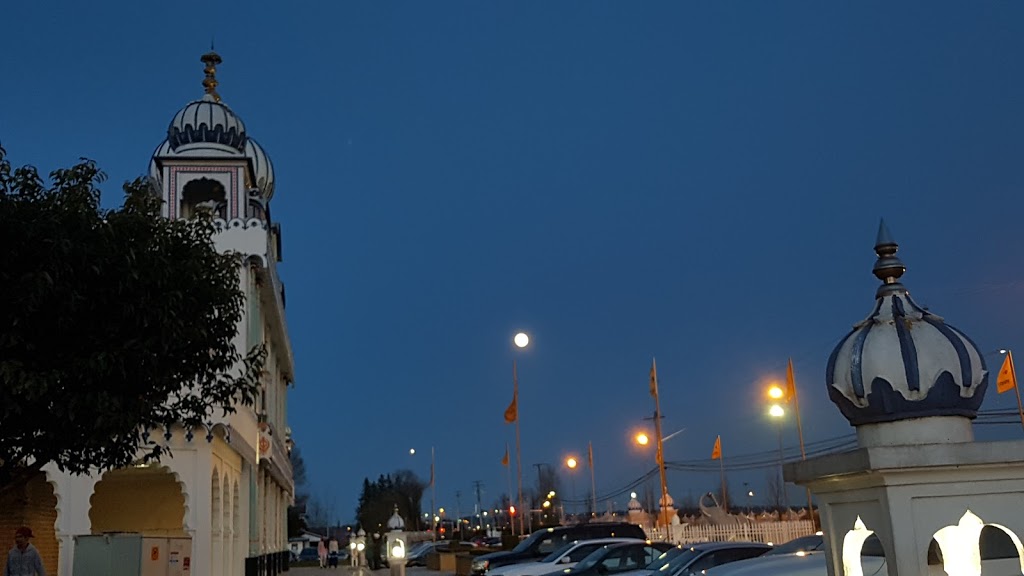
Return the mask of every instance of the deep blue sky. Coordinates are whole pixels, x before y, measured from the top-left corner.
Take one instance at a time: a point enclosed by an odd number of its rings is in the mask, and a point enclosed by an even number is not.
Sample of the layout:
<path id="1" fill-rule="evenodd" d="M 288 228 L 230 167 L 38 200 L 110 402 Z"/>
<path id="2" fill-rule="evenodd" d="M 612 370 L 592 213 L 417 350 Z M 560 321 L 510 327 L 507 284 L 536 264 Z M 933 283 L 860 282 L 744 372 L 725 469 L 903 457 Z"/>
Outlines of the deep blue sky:
<path id="1" fill-rule="evenodd" d="M 175 110 L 202 94 L 200 56 L 215 35 L 222 95 L 273 157 L 278 177 L 273 216 L 283 225 L 289 325 L 298 366 L 289 419 L 308 467 L 312 491 L 343 521 L 351 519 L 362 479 L 408 466 L 426 477 L 431 445 L 438 456 L 438 504 L 454 510 L 457 489 L 467 510 L 473 480 L 482 480 L 488 506 L 507 488 L 501 457 L 514 432 L 501 418 L 511 396 L 512 334 L 526 329 L 535 341 L 520 361 L 524 479 L 532 485 L 535 463 L 556 463 L 594 441 L 599 494 L 622 486 L 653 466 L 653 457 L 630 448 L 628 435 L 653 410 L 646 379 L 652 355 L 658 362 L 667 432 L 688 429 L 665 445 L 668 460 L 708 458 L 716 434 L 723 436 L 726 455 L 774 451 L 776 439 L 759 394 L 764 380 L 783 375 L 787 356 L 794 356 L 808 441 L 852 432 L 825 395 L 823 368 L 832 345 L 871 310 L 875 286 L 872 245 L 879 217 L 887 218 L 909 270 L 904 279 L 919 300 L 973 337 L 984 350 L 1023 345 L 1019 325 L 1024 306 L 1020 214 L 1024 206 L 1024 4 L 1017 2 L 366 2 L 21 2 L 5 4 L 0 53 L 5 82 L 0 98 L 0 139 L 14 161 L 52 170 L 87 155 L 110 173 L 107 202 L 117 201 L 119 183 L 143 173 Z M 670 473 L 670 491 L 679 499 L 716 487 L 717 475 Z M 980 437 L 1020 437 L 1019 426 L 977 427 Z M 730 476 L 760 491 L 767 470 Z M 1014 399 L 991 391 L 984 408 L 1015 407 Z M 586 475 L 577 480 L 577 496 L 584 497 Z"/>

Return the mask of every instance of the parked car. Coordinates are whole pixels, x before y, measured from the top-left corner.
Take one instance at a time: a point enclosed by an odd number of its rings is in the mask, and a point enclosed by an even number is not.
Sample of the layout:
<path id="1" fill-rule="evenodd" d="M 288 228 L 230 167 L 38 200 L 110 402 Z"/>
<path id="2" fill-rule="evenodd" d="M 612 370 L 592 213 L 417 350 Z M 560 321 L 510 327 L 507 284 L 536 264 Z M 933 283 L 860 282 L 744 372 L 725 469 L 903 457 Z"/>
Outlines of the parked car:
<path id="1" fill-rule="evenodd" d="M 407 551 L 406 558 L 406 566 L 426 566 L 426 559 L 430 554 L 447 551 L 451 548 L 453 541 L 449 540 L 440 540 L 436 541 L 425 541 L 417 544 Z M 459 542 L 458 545 L 462 547 L 476 547 L 475 543 L 468 542 Z"/>
<path id="2" fill-rule="evenodd" d="M 737 562 L 708 570 L 706 576 L 827 576 L 827 556 L 823 549 L 785 554 L 765 555 L 761 557 Z M 1016 545 L 1008 535 L 999 528 L 986 526 L 981 532 L 979 544 L 983 575 L 1000 575 L 1021 574 L 1021 567 Z M 864 576 L 885 576 L 888 572 L 881 544 L 877 536 L 871 536 L 864 542 L 861 552 L 861 565 Z M 945 576 L 941 550 L 933 539 L 927 552 L 928 576 Z"/>
<path id="3" fill-rule="evenodd" d="M 299 552 L 298 556 L 297 561 L 301 562 L 308 561 L 319 561 L 319 556 L 318 549 L 313 547 L 305 547 Z"/>
<path id="4" fill-rule="evenodd" d="M 471 566 L 472 575 L 480 575 L 495 567 L 538 560 L 573 541 L 616 537 L 646 539 L 646 535 L 638 525 L 622 522 L 610 522 L 608 523 L 592 523 L 546 528 L 534 532 L 510 551 L 496 552 L 479 556 L 474 559 Z"/>
<path id="5" fill-rule="evenodd" d="M 753 542 L 708 542 L 684 546 L 676 546 L 663 554 L 641 570 L 632 571 L 621 576 L 692 576 L 717 566 L 761 556 L 770 551 L 772 547 L 766 544 Z"/>
<path id="6" fill-rule="evenodd" d="M 568 544 L 539 560 L 532 562 L 526 562 L 498 567 L 489 572 L 490 576 L 537 576 L 559 570 L 572 567 L 599 548 L 606 545 L 612 544 L 634 542 L 643 542 L 642 540 L 625 538 L 608 538 L 602 539 L 575 541 Z"/>
<path id="7" fill-rule="evenodd" d="M 825 551 L 823 534 L 819 532 L 815 534 L 796 538 L 778 546 L 776 546 L 764 555 L 768 556 L 791 554 L 802 552 L 807 553 Z"/>
<path id="8" fill-rule="evenodd" d="M 549 573 L 541 576 L 604 576 L 631 571 L 650 564 L 663 553 L 673 548 L 672 544 L 664 542 L 640 542 L 610 544 L 600 547 L 571 568 Z"/>

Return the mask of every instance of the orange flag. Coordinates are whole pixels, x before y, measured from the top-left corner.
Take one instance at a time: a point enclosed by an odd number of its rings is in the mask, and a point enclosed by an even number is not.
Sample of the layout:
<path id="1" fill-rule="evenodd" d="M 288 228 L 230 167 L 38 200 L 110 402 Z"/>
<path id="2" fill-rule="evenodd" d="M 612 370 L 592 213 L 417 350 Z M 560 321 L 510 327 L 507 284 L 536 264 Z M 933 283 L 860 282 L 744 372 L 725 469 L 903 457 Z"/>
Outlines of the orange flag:
<path id="1" fill-rule="evenodd" d="M 517 391 L 515 391 L 512 401 L 504 413 L 504 418 L 506 423 L 512 423 L 516 421 L 518 417 L 518 409 L 517 405 L 518 395 Z"/>
<path id="2" fill-rule="evenodd" d="M 1012 356 L 1012 352 L 1008 351 L 1005 359 L 997 378 L 997 392 L 1001 394 L 1016 388 L 1017 384 Z"/>
<path id="3" fill-rule="evenodd" d="M 721 459 L 722 455 L 721 440 L 720 434 L 716 439 L 713 449 L 711 457 L 712 460 Z"/>
<path id="4" fill-rule="evenodd" d="M 506 446 L 506 450 L 504 456 L 501 461 L 501 464 L 506 467 L 509 466 L 509 453 L 508 446 Z"/>
<path id="5" fill-rule="evenodd" d="M 788 364 L 787 371 L 787 382 L 786 399 L 787 403 L 791 402 L 796 399 L 796 393 L 794 372 L 792 360 L 790 357 Z"/>

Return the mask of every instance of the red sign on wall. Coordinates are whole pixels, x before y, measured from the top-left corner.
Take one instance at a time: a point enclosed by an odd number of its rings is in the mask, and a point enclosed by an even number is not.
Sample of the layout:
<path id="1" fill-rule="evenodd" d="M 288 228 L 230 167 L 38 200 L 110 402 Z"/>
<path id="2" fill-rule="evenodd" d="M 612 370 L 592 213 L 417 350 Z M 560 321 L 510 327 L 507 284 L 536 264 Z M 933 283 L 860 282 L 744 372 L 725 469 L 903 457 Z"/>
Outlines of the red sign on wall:
<path id="1" fill-rule="evenodd" d="M 151 560 L 156 562 L 159 558 L 159 547 L 155 546 L 154 545 L 151 549 Z"/>

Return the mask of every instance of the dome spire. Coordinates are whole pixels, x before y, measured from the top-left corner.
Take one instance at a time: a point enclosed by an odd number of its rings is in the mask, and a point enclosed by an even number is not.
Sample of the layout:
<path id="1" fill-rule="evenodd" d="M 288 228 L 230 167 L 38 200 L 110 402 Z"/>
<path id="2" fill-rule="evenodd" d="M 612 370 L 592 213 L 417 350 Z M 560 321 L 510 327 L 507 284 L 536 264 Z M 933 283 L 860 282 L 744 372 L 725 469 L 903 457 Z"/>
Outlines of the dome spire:
<path id="1" fill-rule="evenodd" d="M 874 275 L 884 283 L 876 291 L 876 299 L 900 292 L 906 293 L 906 289 L 899 281 L 906 269 L 902 261 L 896 256 L 898 245 L 892 238 L 891 234 L 883 218 L 880 223 L 875 246 L 874 248 L 878 258 L 873 268 Z"/>
<path id="2" fill-rule="evenodd" d="M 202 83 L 205 89 L 205 93 L 211 97 L 215 102 L 220 102 L 221 98 L 217 92 L 216 88 L 219 84 L 215 77 L 216 71 L 216 66 L 222 62 L 221 56 L 211 49 L 211 51 L 201 56 L 201 60 L 205 65 L 205 77 Z"/>

